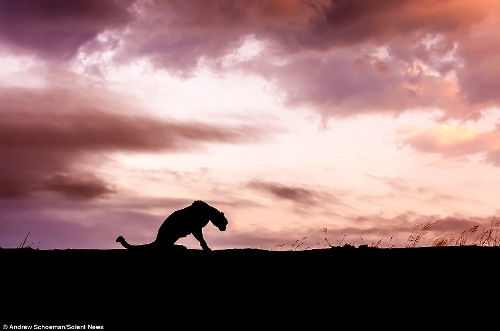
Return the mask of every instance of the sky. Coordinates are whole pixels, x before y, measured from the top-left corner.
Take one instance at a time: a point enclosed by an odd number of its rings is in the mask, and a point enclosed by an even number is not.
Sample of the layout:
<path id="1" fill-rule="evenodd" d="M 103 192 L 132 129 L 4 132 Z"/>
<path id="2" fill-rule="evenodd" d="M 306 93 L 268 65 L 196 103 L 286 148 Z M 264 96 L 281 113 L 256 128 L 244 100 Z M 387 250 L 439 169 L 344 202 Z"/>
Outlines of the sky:
<path id="1" fill-rule="evenodd" d="M 0 248 L 18 247 L 29 234 L 25 244 L 40 249 L 92 248 L 97 249 L 121 248 L 114 240 L 121 234 L 132 244 L 151 243 L 165 217 L 199 199 L 224 212 L 230 224 L 224 233 L 209 224 L 203 232 L 211 249 L 248 248 L 283 249 L 320 248 L 345 243 L 402 247 L 416 224 L 437 221 L 433 233 L 455 235 L 472 226 L 488 227 L 500 211 L 500 74 L 500 2 L 493 0 L 450 0 L 351 1 L 343 0 L 170 0 L 160 1 L 146 0 L 0 0 Z M 200 248 L 194 237 L 177 241 L 190 248 Z"/>

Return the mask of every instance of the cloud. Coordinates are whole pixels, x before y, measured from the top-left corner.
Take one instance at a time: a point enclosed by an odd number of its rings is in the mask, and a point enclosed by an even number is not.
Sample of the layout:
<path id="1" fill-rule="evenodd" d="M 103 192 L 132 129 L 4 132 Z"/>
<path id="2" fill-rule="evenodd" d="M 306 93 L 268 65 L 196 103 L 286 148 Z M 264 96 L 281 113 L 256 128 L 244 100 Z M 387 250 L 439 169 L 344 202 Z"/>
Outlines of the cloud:
<path id="1" fill-rule="evenodd" d="M 72 59 L 78 50 L 87 56 L 112 50 L 114 63 L 126 63 L 142 58 L 150 60 L 155 66 L 185 77 L 195 74 L 200 65 L 209 65 L 215 70 L 242 70 L 247 73 L 262 76 L 273 82 L 289 107 L 305 107 L 317 112 L 325 119 L 377 112 L 395 114 L 414 109 L 442 110 L 443 118 L 478 119 L 482 110 L 500 103 L 497 91 L 500 80 L 494 73 L 498 71 L 500 52 L 500 5 L 495 0 L 469 1 L 408 0 L 373 3 L 337 0 L 289 0 L 225 1 L 221 0 L 193 1 L 66 1 L 46 0 L 29 5 L 25 0 L 17 2 L 2 1 L 1 12 L 3 25 L 0 35 L 0 42 L 46 59 Z M 256 55 L 244 60 L 233 62 L 224 60 L 240 49 L 250 39 L 258 41 L 263 47 Z M 96 64 L 87 68 L 91 72 L 100 72 Z"/>
<path id="2" fill-rule="evenodd" d="M 323 118 L 352 116 L 357 114 L 378 112 L 398 114 L 411 109 L 442 109 L 445 118 L 464 118 L 477 119 L 482 108 L 499 103 L 496 91 L 497 79 L 488 68 L 497 67 L 499 50 L 497 46 L 500 9 L 495 2 L 485 0 L 478 3 L 467 1 L 446 2 L 430 0 L 423 2 L 415 0 L 370 3 L 350 1 L 285 1 L 271 0 L 230 2 L 213 0 L 200 4 L 195 1 L 172 1 L 148 2 L 141 5 L 134 23 L 123 37 L 123 45 L 116 58 L 126 61 L 139 57 L 149 58 L 155 65 L 181 75 L 192 75 L 200 63 L 215 65 L 219 69 L 224 68 L 224 58 L 238 50 L 250 36 L 264 45 L 258 56 L 234 65 L 250 73 L 260 75 L 275 83 L 289 107 L 307 107 L 320 113 Z"/>
<path id="3" fill-rule="evenodd" d="M 396 115 L 410 109 L 423 108 L 433 109 L 438 106 L 447 107 L 454 105 L 454 112 L 461 113 L 465 111 L 454 99 L 453 93 L 456 83 L 453 79 L 445 80 L 424 74 L 421 68 L 412 69 L 408 64 L 400 63 L 396 60 L 380 60 L 374 55 L 369 53 L 364 55 L 351 50 L 343 50 L 321 56 L 313 55 L 294 56 L 284 64 L 278 66 L 266 63 L 262 63 L 253 70 L 258 71 L 269 80 L 277 82 L 278 89 L 284 96 L 285 104 L 290 107 L 304 107 L 316 110 L 325 119 L 333 116 L 338 117 L 348 117 L 356 114 L 381 113 L 391 113 Z M 370 52 L 377 52 L 372 48 Z"/>
<path id="4" fill-rule="evenodd" d="M 124 60 L 139 57 L 147 57 L 156 65 L 182 75 L 187 75 L 194 71 L 201 60 L 216 62 L 232 52 L 243 44 L 245 38 L 251 35 L 257 35 L 259 39 L 263 38 L 265 31 L 278 29 L 299 31 L 307 26 L 312 17 L 322 16 L 321 3 L 316 1 L 306 2 L 295 0 L 288 1 L 262 0 L 248 2 L 240 0 L 227 2 L 218 0 L 198 1 L 189 0 L 180 2 L 176 1 L 154 1 L 141 3 L 134 23 L 129 31 L 123 37 L 125 41 L 117 58 Z"/>
<path id="5" fill-rule="evenodd" d="M 257 181 L 253 181 L 248 184 L 250 188 L 272 194 L 275 197 L 282 199 L 289 200 L 295 202 L 299 204 L 308 205 L 316 205 L 317 203 L 315 197 L 316 194 L 310 190 L 305 189 L 300 187 L 287 186 L 276 183 Z"/>
<path id="6" fill-rule="evenodd" d="M 500 166 L 500 132 L 498 128 L 488 131 L 479 131 L 475 126 L 456 126 L 444 125 L 436 129 L 426 130 L 416 127 L 401 128 L 399 133 L 406 136 L 402 139 L 401 143 L 423 153 L 435 153 L 447 157 L 466 156 L 481 153 L 486 154 L 486 160 L 497 166 Z"/>
<path id="7" fill-rule="evenodd" d="M 164 56 L 158 63 L 167 66 L 179 66 L 180 54 L 184 54 L 191 65 L 195 65 L 200 58 L 216 59 L 240 46 L 243 37 L 254 34 L 257 39 L 266 41 L 279 55 L 288 55 L 307 50 L 315 50 L 324 51 L 332 48 L 356 46 L 367 43 L 383 46 L 398 36 L 414 41 L 428 34 L 449 33 L 454 35 L 466 30 L 489 15 L 490 7 L 486 1 L 484 6 L 474 5 L 466 1 L 456 2 L 426 1 L 425 5 L 417 0 L 375 3 L 317 0 L 306 1 L 296 0 L 285 1 L 275 0 L 262 0 L 249 2 L 242 0 L 229 2 L 218 0 L 200 2 L 187 0 L 182 2 L 170 1 L 143 2 L 136 21 L 127 37 L 135 47 L 127 51 L 140 51 L 143 55 Z M 170 56 L 177 53 L 179 58 L 175 59 Z M 439 50 L 446 52 L 446 47 Z"/>
<path id="8" fill-rule="evenodd" d="M 498 28 L 500 25 L 500 3 L 496 2 L 492 2 L 488 4 L 490 7 L 490 12 L 487 18 L 476 24 L 469 34 L 460 40 L 460 44 L 457 48 L 457 57 L 463 60 L 463 65 L 457 71 L 457 75 L 460 88 L 460 94 L 467 102 L 472 107 L 483 107 L 498 106 L 500 102 L 500 97 L 497 92 L 500 85 L 500 78 L 496 74 L 500 69 L 500 33 Z"/>
<path id="9" fill-rule="evenodd" d="M 257 141 L 266 135 L 264 129 L 246 125 L 227 126 L 206 124 L 198 122 L 183 122 L 155 119 L 135 114 L 125 106 L 110 99 L 106 100 L 105 95 L 93 94 L 91 90 L 80 90 L 49 88 L 38 91 L 20 88 L 6 88 L 0 90 L 1 117 L 0 128 L 0 183 L 1 181 L 0 197 L 9 198 L 25 196 L 31 192 L 45 190 L 61 193 L 68 198 L 90 199 L 114 193 L 112 185 L 82 169 L 95 161 L 96 156 L 125 151 L 134 153 L 189 152 L 200 150 L 205 143 L 241 143 Z"/>
<path id="10" fill-rule="evenodd" d="M 84 174 L 77 177 L 68 175 L 57 174 L 51 177 L 42 184 L 44 184 L 43 188 L 47 190 L 56 192 L 73 199 L 82 200 L 80 199 L 86 200 L 91 199 L 108 194 L 117 192 L 109 184 L 91 174 Z"/>
<path id="11" fill-rule="evenodd" d="M 312 207 L 322 207 L 327 209 L 330 204 L 336 204 L 340 203 L 339 199 L 330 193 L 322 189 L 297 186 L 291 186 L 269 181 L 253 180 L 247 183 L 247 187 L 256 191 L 262 192 L 277 199 L 290 201 L 294 203 L 297 211 L 303 212 Z"/>
<path id="12" fill-rule="evenodd" d="M 410 192 L 414 190 L 413 185 L 410 184 L 409 181 L 403 178 L 394 178 L 382 176 L 377 176 L 368 174 L 364 175 L 369 178 L 383 183 L 390 187 L 393 190 L 399 193 L 401 193 Z"/>
<path id="13" fill-rule="evenodd" d="M 385 204 L 390 201 L 391 204 L 396 204 L 400 206 L 411 206 L 415 210 L 425 210 L 431 206 L 439 206 L 439 210 L 446 210 L 450 208 L 456 209 L 457 204 L 464 206 L 468 204 L 480 204 L 479 200 L 468 198 L 457 192 L 452 195 L 444 192 L 429 185 L 429 183 L 422 183 L 413 179 L 398 177 L 377 176 L 369 174 L 364 175 L 371 179 L 384 184 L 390 189 L 382 194 L 361 194 L 357 196 L 358 200 L 371 203 Z"/>
<path id="14" fill-rule="evenodd" d="M 187 150 L 199 147 L 199 142 L 243 142 L 252 139 L 255 135 L 251 128 L 242 127 L 230 128 L 218 127 L 195 122 L 187 123 L 160 121 L 151 118 L 136 116 L 127 116 L 91 110 L 78 113 L 47 114 L 25 113 L 5 114 L 5 120 L 1 125 L 3 130 L 1 143 L 16 148 L 35 148 L 39 150 L 48 150 L 55 149 L 70 152 L 130 150 L 128 151 L 149 152 Z"/>
<path id="15" fill-rule="evenodd" d="M 4 43 L 21 51 L 32 53 L 43 59 L 52 60 L 66 60 L 74 56 L 80 47 L 106 30 L 122 27 L 132 20 L 132 16 L 127 10 L 127 6 L 132 1 L 90 0 L 76 0 L 72 1 L 50 0 L 37 1 L 23 0 L 16 1 L 0 0 L 0 42 Z"/>

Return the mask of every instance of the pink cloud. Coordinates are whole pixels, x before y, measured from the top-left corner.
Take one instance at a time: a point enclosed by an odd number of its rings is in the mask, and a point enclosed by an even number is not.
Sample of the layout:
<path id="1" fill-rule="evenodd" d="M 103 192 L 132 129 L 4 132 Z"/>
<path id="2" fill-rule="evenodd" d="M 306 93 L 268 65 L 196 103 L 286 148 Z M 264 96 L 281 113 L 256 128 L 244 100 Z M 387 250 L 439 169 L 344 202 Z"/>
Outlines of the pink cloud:
<path id="1" fill-rule="evenodd" d="M 457 56 L 463 60 L 463 66 L 457 70 L 457 75 L 460 87 L 461 96 L 465 99 L 470 106 L 481 107 L 498 106 L 500 102 L 500 98 L 498 91 L 500 84 L 500 79 L 496 73 L 500 70 L 500 34 L 499 30 L 500 22 L 500 3 L 494 1 L 487 4 L 490 10 L 486 19 L 479 22 L 471 28 L 468 34 L 463 36 L 460 40 L 460 44 L 457 50 Z"/>
<path id="2" fill-rule="evenodd" d="M 402 64 L 395 60 L 386 60 L 385 62 L 368 55 L 362 56 L 365 60 L 358 58 L 361 54 L 348 50 L 344 50 L 320 57 L 314 55 L 298 56 L 291 59 L 285 64 L 277 66 L 263 63 L 258 67 L 251 68 L 270 80 L 275 81 L 285 97 L 286 104 L 291 107 L 306 107 L 314 109 L 325 118 L 333 116 L 338 117 L 347 117 L 362 113 L 391 113 L 396 115 L 408 109 L 441 107 L 446 108 L 454 105 L 453 111 L 457 116 L 466 111 L 455 99 L 456 84 L 454 80 L 443 81 L 442 79 L 423 74 L 423 69 L 410 70 L 407 64 Z"/>
<path id="3" fill-rule="evenodd" d="M 500 131 L 496 129 L 488 131 L 480 131 L 471 126 L 467 127 L 444 126 L 433 130 L 419 130 L 417 129 L 413 132 L 405 132 L 406 137 L 402 139 L 402 144 L 407 145 L 420 152 L 441 154 L 445 157 L 465 156 L 480 153 L 486 154 L 486 160 L 496 165 L 500 165 Z"/>
<path id="4" fill-rule="evenodd" d="M 92 94 L 92 90 L 48 89 L 36 92 L 26 89 L 15 88 L 0 90 L 0 102 L 3 106 L 0 110 L 0 157 L 2 161 L 0 165 L 0 197 L 9 198 L 24 196 L 34 191 L 45 190 L 57 192 L 71 198 L 89 199 L 114 193 L 112 186 L 104 180 L 78 170 L 82 164 L 92 163 L 92 156 L 120 151 L 157 153 L 158 152 L 190 152 L 202 148 L 205 143 L 242 143 L 259 140 L 266 134 L 264 129 L 246 125 L 229 127 L 222 125 L 210 125 L 197 122 L 184 122 L 160 120 L 138 115 L 130 115 L 131 110 L 118 103 L 107 100 L 101 95 Z M 122 115 L 119 110 L 129 113 Z"/>
<path id="5" fill-rule="evenodd" d="M 253 34 L 267 38 L 267 34 L 274 30 L 286 31 L 290 30 L 299 32 L 310 24 L 311 19 L 321 17 L 323 13 L 324 1 L 316 1 L 306 2 L 295 0 L 288 1 L 262 0 L 248 2 L 240 0 L 227 2 L 218 0 L 198 1 L 190 0 L 186 1 L 156 1 L 143 3 L 133 25 L 125 37 L 125 42 L 118 58 L 127 59 L 143 56 L 150 58 L 156 65 L 182 75 L 188 74 L 196 68 L 200 60 L 217 61 L 240 46 L 246 37 Z"/>
<path id="6" fill-rule="evenodd" d="M 332 189 L 326 189 L 319 187 L 303 185 L 288 185 L 277 182 L 255 179 L 246 184 L 247 187 L 257 192 L 261 192 L 270 197 L 280 200 L 288 201 L 293 203 L 293 211 L 302 214 L 307 214 L 315 211 L 322 210 L 324 214 L 335 215 L 335 211 L 331 210 L 332 206 L 344 204 L 340 198 L 340 190 Z"/>
<path id="7" fill-rule="evenodd" d="M 249 72 L 261 75 L 276 83 L 289 106 L 306 106 L 317 111 L 325 118 L 350 116 L 361 113 L 388 112 L 396 114 L 414 108 L 442 109 L 446 118 L 460 118 L 477 119 L 485 105 L 497 104 L 496 79 L 486 69 L 496 66 L 499 51 L 496 47 L 498 21 L 499 7 L 490 1 L 475 3 L 467 1 L 446 2 L 429 0 L 424 3 L 414 0 L 376 3 L 335 1 L 241 1 L 225 2 L 213 0 L 200 4 L 191 1 L 175 2 L 154 2 L 142 8 L 141 15 L 126 38 L 120 58 L 129 59 L 139 56 L 148 57 L 158 66 L 183 75 L 192 73 L 200 62 L 218 64 L 222 58 L 242 45 L 246 37 L 251 35 L 265 44 L 262 55 L 242 66 Z M 382 58 L 376 55 L 383 46 L 388 55 Z M 476 54 L 475 50 L 486 49 L 490 50 Z"/>
<path id="8" fill-rule="evenodd" d="M 319 194 L 311 190 L 296 186 L 288 186 L 277 183 L 270 182 L 258 181 L 255 180 L 249 183 L 248 182 L 248 187 L 256 190 L 265 192 L 270 194 L 278 198 L 292 201 L 301 205 L 308 205 L 310 206 L 319 204 L 318 198 Z"/>
<path id="9" fill-rule="evenodd" d="M 453 205 L 471 203 L 476 204 L 480 201 L 474 199 L 468 198 L 457 192 L 449 194 L 433 187 L 426 183 L 422 185 L 419 181 L 398 177 L 377 176 L 366 174 L 365 176 L 386 185 L 389 190 L 382 194 L 358 194 L 357 197 L 358 201 L 366 201 L 372 203 L 386 203 L 389 201 L 396 199 L 404 199 L 407 201 L 412 201 L 412 205 L 415 207 L 419 202 L 423 204 L 438 205 L 442 208 L 446 208 L 447 204 L 452 203 Z"/>
<path id="10" fill-rule="evenodd" d="M 370 43 L 380 46 L 386 44 L 397 36 L 409 37 L 414 41 L 428 33 L 455 33 L 466 30 L 474 24 L 488 16 L 490 7 L 473 5 L 466 1 L 457 2 L 427 1 L 424 6 L 421 1 L 415 0 L 376 3 L 360 2 L 315 0 L 309 1 L 292 0 L 288 1 L 273 0 L 245 1 L 231 1 L 209 0 L 202 3 L 188 0 L 183 2 L 171 1 L 162 1 L 145 3 L 130 34 L 131 42 L 151 46 L 142 49 L 144 54 L 160 55 L 165 52 L 164 65 L 168 66 L 168 54 L 173 54 L 177 47 L 188 57 L 193 65 L 201 57 L 216 58 L 233 49 L 244 35 L 254 34 L 258 38 L 269 42 L 284 55 L 310 49 L 325 50 L 335 47 L 354 46 Z"/>
<path id="11" fill-rule="evenodd" d="M 444 118 L 478 119 L 483 108 L 499 105 L 497 71 L 500 53 L 499 43 L 500 7 L 496 1 L 470 1 L 406 0 L 394 2 L 370 2 L 313 0 L 307 1 L 292 0 L 226 1 L 219 0 L 195 1 L 146 1 L 142 2 L 74 1 L 69 2 L 49 0 L 27 6 L 25 1 L 2 3 L 1 14 L 5 27 L 1 29 L 0 41 L 51 59 L 69 59 L 79 50 L 91 53 L 113 48 L 116 52 L 114 61 L 125 62 L 145 57 L 158 67 L 183 76 L 193 75 L 200 63 L 211 65 L 217 70 L 232 70 L 223 64 L 223 59 L 241 46 L 250 35 L 265 45 L 260 55 L 239 66 L 252 74 L 262 75 L 275 83 L 289 106 L 305 106 L 320 113 L 323 118 L 352 116 L 357 114 L 378 112 L 398 114 L 410 109 L 442 109 Z M 96 40 L 96 36 L 105 31 L 111 31 L 104 40 Z M 100 72 L 96 65 L 86 68 L 92 72 Z"/>

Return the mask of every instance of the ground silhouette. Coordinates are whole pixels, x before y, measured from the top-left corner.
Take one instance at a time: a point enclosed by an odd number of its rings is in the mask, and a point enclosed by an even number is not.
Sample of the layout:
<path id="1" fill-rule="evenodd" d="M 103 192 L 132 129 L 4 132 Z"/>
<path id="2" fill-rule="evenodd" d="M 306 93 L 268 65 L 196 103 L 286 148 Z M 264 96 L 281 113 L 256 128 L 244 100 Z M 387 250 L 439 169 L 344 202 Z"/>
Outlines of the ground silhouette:
<path id="1" fill-rule="evenodd" d="M 495 316 L 497 306 L 490 299 L 500 296 L 500 288 L 497 284 L 495 266 L 500 254 L 500 247 L 462 247 L 399 248 L 348 248 L 338 247 L 300 251 L 270 251 L 258 249 L 237 249 L 215 250 L 209 255 L 200 249 L 144 251 L 139 249 L 87 250 L 70 249 L 64 250 L 0 249 L 3 288 L 0 324 L 9 325 L 85 325 L 85 330 L 91 329 L 89 325 L 103 326 L 105 330 L 163 330 L 185 325 L 195 329 L 238 330 L 242 329 L 325 330 L 340 326 L 355 326 L 361 329 L 385 328 L 402 329 L 422 323 L 417 329 L 439 328 L 450 329 L 450 322 L 459 322 L 464 329 L 468 320 L 476 324 L 469 329 L 477 329 L 477 317 Z M 470 307 L 485 301 L 494 312 L 488 313 L 487 309 L 478 314 L 471 313 Z"/>
<path id="2" fill-rule="evenodd" d="M 222 212 L 202 201 L 196 200 L 190 206 L 176 211 L 167 217 L 159 229 L 155 240 L 150 243 L 142 245 L 131 245 L 120 235 L 115 241 L 121 243 L 126 249 L 151 249 L 155 250 L 158 249 L 162 250 L 167 249 L 186 249 L 186 247 L 179 245 L 175 245 L 175 242 L 181 238 L 191 234 L 198 240 L 203 250 L 207 251 L 211 251 L 204 238 L 202 230 L 210 221 L 221 231 L 225 231 L 228 221 Z"/>
<path id="3" fill-rule="evenodd" d="M 19 329 L 29 325 L 33 329 L 65 329 L 144 330 L 164 330 L 186 325 L 193 329 L 239 330 L 248 329 L 308 330 L 353 327 L 360 329 L 388 328 L 403 329 L 410 327 L 417 329 L 441 328 L 456 329 L 449 324 L 457 320 L 462 328 L 477 329 L 477 325 L 467 326 L 467 320 L 476 321 L 475 316 L 496 316 L 496 310 L 481 309 L 481 315 L 472 313 L 471 306 L 486 301 L 491 309 L 497 309 L 491 298 L 500 297 L 500 289 L 496 280 L 496 266 L 500 253 L 500 247 L 460 246 L 451 247 L 383 248 L 347 245 L 303 250 L 270 250 L 247 248 L 215 250 L 208 255 L 204 250 L 210 250 L 200 231 L 210 221 L 223 232 L 228 222 L 221 212 L 202 201 L 195 201 L 192 205 L 171 214 L 160 227 L 155 241 L 145 245 L 130 245 L 123 239 L 117 240 L 129 249 L 100 250 L 96 249 L 37 250 L 30 248 L 0 249 L 0 264 L 2 268 L 3 306 L 0 310 L 0 322 L 4 330 Z M 203 249 L 174 249 L 176 240 L 191 233 L 198 239 Z"/>

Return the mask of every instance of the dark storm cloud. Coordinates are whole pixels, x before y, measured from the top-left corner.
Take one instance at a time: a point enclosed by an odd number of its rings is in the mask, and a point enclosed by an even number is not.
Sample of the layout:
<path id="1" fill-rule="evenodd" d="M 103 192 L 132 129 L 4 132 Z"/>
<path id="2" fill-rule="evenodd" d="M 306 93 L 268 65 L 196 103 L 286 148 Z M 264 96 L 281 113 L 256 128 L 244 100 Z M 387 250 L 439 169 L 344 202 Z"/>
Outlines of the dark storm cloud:
<path id="1" fill-rule="evenodd" d="M 0 89 L 0 115 L 2 119 L 0 126 L 0 197 L 9 198 L 25 196 L 31 192 L 41 190 L 53 191 L 75 199 L 90 199 L 113 193 L 115 189 L 106 181 L 78 169 L 83 166 L 92 164 L 94 156 L 121 151 L 134 152 L 190 152 L 201 149 L 204 143 L 241 143 L 259 140 L 264 135 L 264 130 L 245 125 L 230 127 L 211 125 L 195 122 L 179 122 L 149 118 L 144 116 L 121 114 L 120 110 L 125 112 L 127 108 L 117 102 L 100 103 L 102 96 L 92 94 L 91 90 L 48 89 L 36 92 L 32 90 L 20 88 Z"/>
<path id="2" fill-rule="evenodd" d="M 40 1 L 24 0 L 0 0 L 0 41 L 15 47 L 21 50 L 25 50 L 43 58 L 51 60 L 59 60 L 71 58 L 82 45 L 93 39 L 100 33 L 108 29 L 122 27 L 133 18 L 125 8 L 130 1 L 94 0 L 44 0 Z"/>

